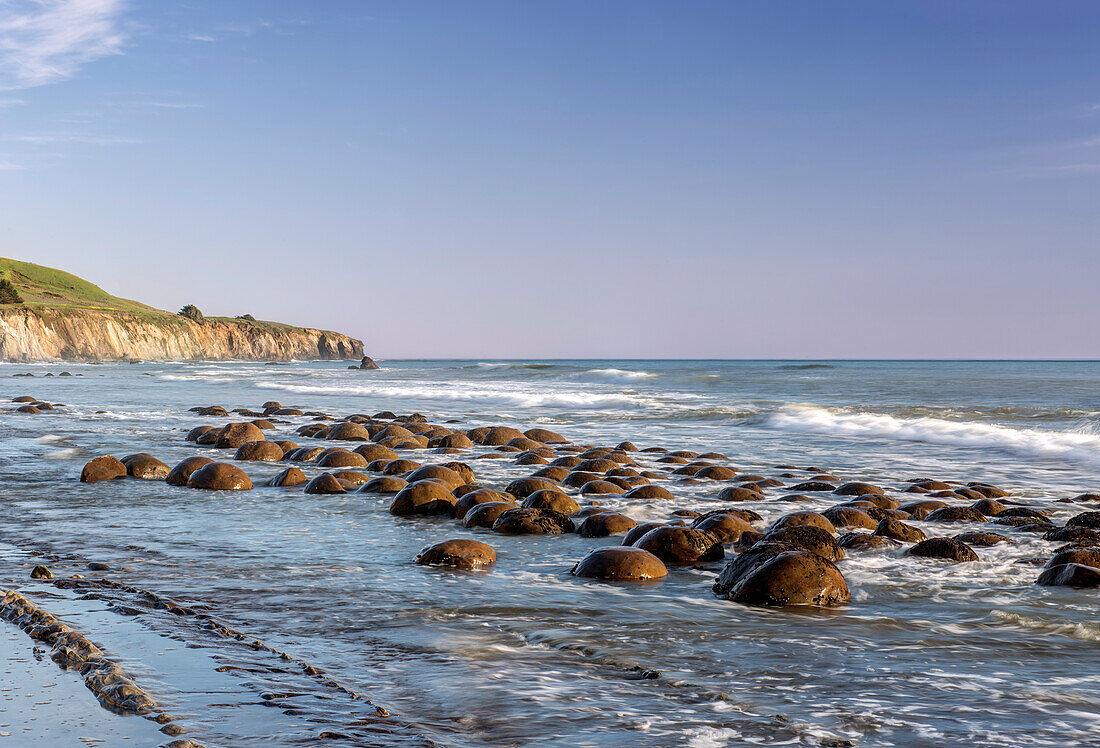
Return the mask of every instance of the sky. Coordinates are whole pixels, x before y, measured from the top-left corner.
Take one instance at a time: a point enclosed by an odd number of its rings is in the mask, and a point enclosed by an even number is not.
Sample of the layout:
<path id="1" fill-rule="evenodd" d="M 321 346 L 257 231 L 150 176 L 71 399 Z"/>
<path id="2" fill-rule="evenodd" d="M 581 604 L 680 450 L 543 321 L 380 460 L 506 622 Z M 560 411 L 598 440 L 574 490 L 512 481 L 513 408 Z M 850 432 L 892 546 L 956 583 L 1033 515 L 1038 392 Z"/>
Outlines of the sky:
<path id="1" fill-rule="evenodd" d="M 992 0 L 706 2 L 702 0 L 304 1 L 0 0 L 0 254 L 71 271 L 118 295 L 174 310 L 191 302 L 210 315 L 243 314 L 354 334 L 375 357 L 550 358 L 1100 358 L 1100 6 L 1096 2 Z"/>

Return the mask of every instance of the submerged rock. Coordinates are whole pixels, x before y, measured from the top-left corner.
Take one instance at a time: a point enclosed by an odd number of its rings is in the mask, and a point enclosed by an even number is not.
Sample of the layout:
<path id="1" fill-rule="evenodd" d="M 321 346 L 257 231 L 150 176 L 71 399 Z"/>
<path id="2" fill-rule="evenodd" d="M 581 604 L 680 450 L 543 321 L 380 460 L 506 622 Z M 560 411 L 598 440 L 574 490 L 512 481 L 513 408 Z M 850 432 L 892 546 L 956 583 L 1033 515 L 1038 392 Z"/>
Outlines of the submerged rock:
<path id="1" fill-rule="evenodd" d="M 253 484 L 247 474 L 236 466 L 226 463 L 212 462 L 196 469 L 189 477 L 186 485 L 191 488 L 214 490 L 248 490 L 253 488 Z"/>
<path id="2" fill-rule="evenodd" d="M 725 555 L 722 543 L 714 535 L 701 530 L 677 526 L 663 525 L 651 530 L 634 542 L 633 546 L 650 552 L 666 563 L 686 564 L 721 560 Z"/>
<path id="3" fill-rule="evenodd" d="M 979 556 L 964 542 L 951 538 L 938 537 L 925 540 L 920 542 L 908 549 L 907 555 L 929 558 L 939 558 L 955 562 L 964 562 L 979 561 Z"/>
<path id="4" fill-rule="evenodd" d="M 475 540 L 463 539 L 452 539 L 434 545 L 422 550 L 416 558 L 416 563 L 422 565 L 445 566 L 468 570 L 483 569 L 495 564 L 496 556 L 494 549 L 489 545 Z"/>
<path id="5" fill-rule="evenodd" d="M 108 455 L 95 458 L 87 463 L 83 468 L 80 478 L 80 482 L 93 483 L 108 480 L 125 478 L 127 474 L 126 466 L 117 458 Z"/>
<path id="6" fill-rule="evenodd" d="M 212 459 L 200 456 L 193 456 L 183 460 L 174 467 L 168 474 L 165 479 L 169 485 L 180 486 L 186 486 L 189 478 L 195 471 L 204 466 L 214 462 Z"/>
<path id="7" fill-rule="evenodd" d="M 612 581 L 642 581 L 664 578 L 668 573 L 667 568 L 660 558 L 640 548 L 617 546 L 610 546 L 592 550 L 572 568 L 570 573 L 581 577 Z"/>
<path id="8" fill-rule="evenodd" d="M 833 563 L 815 553 L 801 550 L 784 551 L 767 560 L 740 579 L 727 595 L 730 600 L 749 605 L 776 606 L 836 606 L 850 602 L 850 593 L 842 573 Z"/>

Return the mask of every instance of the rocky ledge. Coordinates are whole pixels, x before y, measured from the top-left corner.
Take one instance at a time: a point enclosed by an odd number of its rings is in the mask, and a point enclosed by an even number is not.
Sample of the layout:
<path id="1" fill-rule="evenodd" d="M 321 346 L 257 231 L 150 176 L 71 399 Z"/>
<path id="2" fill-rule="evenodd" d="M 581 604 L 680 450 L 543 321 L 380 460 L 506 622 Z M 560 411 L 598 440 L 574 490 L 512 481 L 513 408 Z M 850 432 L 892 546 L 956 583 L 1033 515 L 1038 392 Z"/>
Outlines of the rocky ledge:
<path id="1" fill-rule="evenodd" d="M 247 320 L 205 320 L 198 322 L 168 313 L 139 314 L 88 309 L 65 309 L 6 307 L 0 309 L 0 361 L 70 360 L 75 361 L 150 360 L 243 360 L 262 361 L 296 359 L 359 360 L 364 354 L 362 341 L 334 332 Z"/>

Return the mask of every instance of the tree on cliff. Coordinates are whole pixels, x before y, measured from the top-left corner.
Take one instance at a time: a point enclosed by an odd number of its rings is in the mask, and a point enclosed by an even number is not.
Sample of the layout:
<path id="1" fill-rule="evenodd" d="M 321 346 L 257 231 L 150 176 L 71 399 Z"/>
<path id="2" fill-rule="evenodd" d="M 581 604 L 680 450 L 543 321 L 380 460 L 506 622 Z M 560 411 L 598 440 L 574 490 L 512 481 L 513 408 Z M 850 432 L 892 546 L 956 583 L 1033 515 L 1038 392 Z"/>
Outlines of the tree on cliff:
<path id="1" fill-rule="evenodd" d="M 25 302 L 16 288 L 7 278 L 0 279 L 0 304 L 22 304 Z"/>
<path id="2" fill-rule="evenodd" d="M 202 313 L 197 306 L 189 304 L 181 308 L 177 314 L 193 321 L 201 323 L 203 321 L 204 317 Z"/>

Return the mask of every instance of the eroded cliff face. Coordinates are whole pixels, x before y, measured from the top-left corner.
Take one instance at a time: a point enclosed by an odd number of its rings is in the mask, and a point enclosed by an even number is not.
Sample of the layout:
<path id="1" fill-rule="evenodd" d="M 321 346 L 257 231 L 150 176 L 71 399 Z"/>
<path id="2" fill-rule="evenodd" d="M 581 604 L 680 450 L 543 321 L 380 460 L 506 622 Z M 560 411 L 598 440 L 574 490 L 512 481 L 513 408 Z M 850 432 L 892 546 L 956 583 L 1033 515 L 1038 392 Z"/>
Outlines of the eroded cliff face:
<path id="1" fill-rule="evenodd" d="M 169 314 L 148 317 L 107 311 L 11 308 L 0 311 L 0 361 L 68 360 L 245 360 L 260 361 L 296 359 L 359 359 L 364 355 L 362 342 L 341 334 L 306 328 L 284 328 L 280 326 L 208 320 L 198 323 Z"/>

